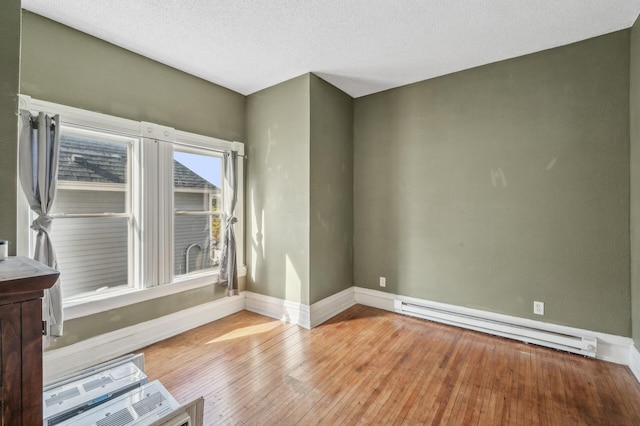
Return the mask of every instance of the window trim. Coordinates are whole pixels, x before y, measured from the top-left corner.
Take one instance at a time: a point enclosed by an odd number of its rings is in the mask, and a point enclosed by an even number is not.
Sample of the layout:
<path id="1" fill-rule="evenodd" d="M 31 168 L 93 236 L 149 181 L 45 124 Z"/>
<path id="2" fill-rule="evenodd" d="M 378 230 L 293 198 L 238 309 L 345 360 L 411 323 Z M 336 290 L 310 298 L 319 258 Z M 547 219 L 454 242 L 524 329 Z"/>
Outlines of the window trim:
<path id="1" fill-rule="evenodd" d="M 172 241 L 173 223 L 172 219 L 174 212 L 172 199 L 173 193 L 164 191 L 160 196 L 165 207 L 154 220 L 160 220 L 165 229 L 157 235 L 161 241 L 154 239 L 152 245 L 147 241 L 134 241 L 132 261 L 135 270 L 129 288 L 110 291 L 76 299 L 72 298 L 63 302 L 65 318 L 70 319 L 81 317 L 197 288 L 213 285 L 219 281 L 219 270 L 194 275 L 174 277 L 170 270 L 173 264 L 173 246 Z M 139 147 L 145 144 L 155 144 L 162 150 L 169 150 L 173 153 L 173 146 L 187 146 L 208 151 L 236 150 L 239 154 L 238 161 L 239 192 L 236 213 L 238 224 L 236 231 L 238 258 L 238 277 L 246 276 L 244 252 L 244 144 L 191 133 L 152 123 L 136 121 L 35 99 L 25 95 L 19 94 L 19 108 L 35 112 L 44 112 L 50 114 L 60 114 L 64 125 L 75 125 L 82 129 L 111 132 L 117 135 L 140 138 L 140 143 L 132 148 L 132 161 L 142 161 Z M 30 257 L 33 250 L 33 234 L 30 230 L 29 216 L 31 211 L 18 180 L 17 191 L 23 196 L 18 196 L 17 209 L 17 233 L 16 250 L 18 255 Z M 140 177 L 134 172 L 131 177 L 132 190 L 130 212 L 136 217 L 142 218 L 141 214 L 143 202 L 137 189 L 141 187 Z M 163 263 L 164 269 L 147 267 L 150 250 L 142 249 L 150 246 L 160 246 L 161 257 L 153 256 L 157 259 L 171 259 Z M 159 167 L 155 171 L 160 178 L 172 183 L 173 167 Z M 157 275 L 158 281 L 143 280 L 144 274 Z M 91 189 L 81 184 L 77 189 Z M 143 287 L 144 282 L 157 284 Z M 163 157 L 173 159 L 172 155 Z"/>
<path id="2" fill-rule="evenodd" d="M 124 290 L 117 290 L 110 292 L 106 292 L 101 295 L 68 301 L 64 303 L 64 320 L 70 320 L 95 314 L 102 312 L 127 306 L 155 299 L 166 296 L 213 285 L 219 281 L 219 271 L 217 270 L 212 273 L 195 275 L 180 279 L 168 285 L 154 286 L 141 289 L 131 288 Z M 238 266 L 238 277 L 245 277 L 247 273 L 246 266 Z"/>

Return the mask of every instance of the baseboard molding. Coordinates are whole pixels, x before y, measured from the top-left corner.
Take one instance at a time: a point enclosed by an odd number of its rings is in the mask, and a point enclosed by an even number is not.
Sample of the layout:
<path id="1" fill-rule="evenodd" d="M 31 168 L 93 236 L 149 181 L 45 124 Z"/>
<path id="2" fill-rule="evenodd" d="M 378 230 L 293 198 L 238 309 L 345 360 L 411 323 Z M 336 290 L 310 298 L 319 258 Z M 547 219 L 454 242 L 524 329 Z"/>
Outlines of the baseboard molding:
<path id="1" fill-rule="evenodd" d="M 311 317 L 309 304 L 307 305 L 257 293 L 247 291 L 245 299 L 245 309 L 252 312 L 272 318 L 295 324 L 307 329 L 311 329 Z"/>
<path id="2" fill-rule="evenodd" d="M 54 379 L 140 349 L 149 345 L 235 313 L 245 309 L 245 295 L 243 291 L 240 296 L 225 297 L 152 320 L 148 321 L 107 333 L 58 349 L 48 351 L 43 354 L 44 378 L 45 383 Z"/>
<path id="3" fill-rule="evenodd" d="M 637 348 L 633 345 L 630 350 L 630 360 L 629 365 L 630 369 L 634 375 L 638 382 L 640 382 L 640 353 Z"/>
<path id="4" fill-rule="evenodd" d="M 626 365 L 630 365 L 631 357 L 631 352 L 633 348 L 633 341 L 631 338 L 609 334 L 596 332 L 589 332 L 598 340 L 598 347 L 596 357 L 598 359 L 614 363 Z"/>
<path id="5" fill-rule="evenodd" d="M 350 287 L 338 293 L 334 294 L 311 305 L 310 309 L 311 315 L 311 329 L 321 324 L 356 304 L 354 289 L 354 287 Z"/>
<path id="6" fill-rule="evenodd" d="M 319 325 L 334 316 L 355 305 L 354 288 L 351 287 L 338 293 L 332 295 L 315 303 L 311 306 L 274 297 L 251 292 L 246 292 L 245 307 L 246 310 L 294 324 L 310 329 Z"/>
<path id="7" fill-rule="evenodd" d="M 353 287 L 355 295 L 355 299 L 356 303 L 388 311 L 395 312 L 394 303 L 397 296 L 393 294 L 375 290 L 359 287 Z"/>

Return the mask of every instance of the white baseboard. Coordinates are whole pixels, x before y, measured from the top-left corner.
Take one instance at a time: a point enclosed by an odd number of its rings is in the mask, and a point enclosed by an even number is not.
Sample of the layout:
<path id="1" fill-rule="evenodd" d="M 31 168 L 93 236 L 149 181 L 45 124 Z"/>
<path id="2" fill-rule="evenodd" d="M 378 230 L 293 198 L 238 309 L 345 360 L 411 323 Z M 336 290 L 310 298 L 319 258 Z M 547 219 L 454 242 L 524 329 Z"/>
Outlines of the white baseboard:
<path id="1" fill-rule="evenodd" d="M 245 301 L 245 309 L 265 316 L 298 325 L 307 329 L 311 329 L 311 318 L 309 305 L 260 294 L 247 291 Z"/>
<path id="2" fill-rule="evenodd" d="M 315 327 L 352 306 L 356 303 L 354 295 L 354 287 L 351 287 L 319 301 L 310 306 L 301 303 L 289 301 L 282 299 L 251 292 L 246 292 L 246 310 L 301 326 L 308 329 Z"/>
<path id="3" fill-rule="evenodd" d="M 620 336 L 597 332 L 589 332 L 597 339 L 598 343 L 596 358 L 602 360 L 618 364 L 629 365 L 631 360 L 631 352 L 633 348 L 633 341 L 631 338 Z"/>
<path id="4" fill-rule="evenodd" d="M 633 345 L 630 350 L 630 359 L 629 366 L 636 379 L 640 382 L 640 353 L 637 348 Z"/>
<path id="5" fill-rule="evenodd" d="M 44 378 L 45 383 L 57 378 L 135 351 L 149 345 L 243 310 L 245 306 L 245 296 L 244 291 L 240 296 L 226 297 L 177 312 L 172 314 L 107 333 L 58 349 L 47 351 L 43 354 Z"/>
<path id="6" fill-rule="evenodd" d="M 359 287 L 353 287 L 354 289 L 356 303 L 388 311 L 395 312 L 394 303 L 397 296 L 393 294 L 375 290 Z"/>
<path id="7" fill-rule="evenodd" d="M 356 287 L 351 287 L 319 301 L 311 305 L 311 324 L 310 322 L 311 328 L 315 327 L 356 304 L 354 289 Z"/>

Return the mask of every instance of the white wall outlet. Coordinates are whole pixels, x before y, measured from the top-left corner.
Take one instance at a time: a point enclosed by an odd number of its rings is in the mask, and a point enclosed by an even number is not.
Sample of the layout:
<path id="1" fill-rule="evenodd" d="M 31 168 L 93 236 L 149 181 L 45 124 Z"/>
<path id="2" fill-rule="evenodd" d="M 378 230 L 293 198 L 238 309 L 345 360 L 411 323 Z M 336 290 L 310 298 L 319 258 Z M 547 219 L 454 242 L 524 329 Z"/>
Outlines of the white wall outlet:
<path id="1" fill-rule="evenodd" d="M 536 301 L 534 301 L 533 304 L 534 305 L 533 310 L 534 314 L 540 315 L 544 315 L 544 302 Z"/>
<path id="2" fill-rule="evenodd" d="M 386 278 L 384 277 L 380 277 L 380 279 L 379 283 L 380 287 L 386 287 Z"/>

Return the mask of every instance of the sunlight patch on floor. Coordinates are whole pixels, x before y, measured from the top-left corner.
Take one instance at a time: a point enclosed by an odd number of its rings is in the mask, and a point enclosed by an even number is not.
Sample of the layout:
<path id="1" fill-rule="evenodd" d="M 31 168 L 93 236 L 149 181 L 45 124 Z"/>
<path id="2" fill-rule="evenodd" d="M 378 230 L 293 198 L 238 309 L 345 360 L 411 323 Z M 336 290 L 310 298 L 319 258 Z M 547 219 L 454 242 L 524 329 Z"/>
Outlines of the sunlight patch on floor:
<path id="1" fill-rule="evenodd" d="M 249 336 L 254 334 L 263 333 L 272 330 L 283 323 L 280 321 L 270 321 L 270 322 L 254 325 L 237 329 L 223 335 L 207 342 L 204 344 L 211 344 Z"/>

